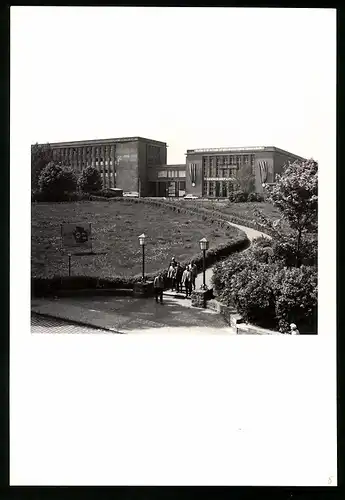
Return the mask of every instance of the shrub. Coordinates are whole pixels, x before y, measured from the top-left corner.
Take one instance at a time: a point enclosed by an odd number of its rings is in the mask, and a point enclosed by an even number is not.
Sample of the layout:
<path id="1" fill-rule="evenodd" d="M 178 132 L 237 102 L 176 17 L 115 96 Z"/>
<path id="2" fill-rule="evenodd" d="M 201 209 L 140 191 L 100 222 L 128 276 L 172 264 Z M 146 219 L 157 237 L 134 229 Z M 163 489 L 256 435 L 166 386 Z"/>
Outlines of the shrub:
<path id="1" fill-rule="evenodd" d="M 299 263 L 310 266 L 317 266 L 317 260 L 318 244 L 316 236 L 312 235 L 307 235 L 300 241 L 299 250 L 297 247 L 298 243 L 295 234 L 291 233 L 292 234 L 281 234 L 279 239 L 273 241 L 272 247 L 275 261 L 282 261 L 286 267 L 295 267 L 298 259 Z"/>
<path id="2" fill-rule="evenodd" d="M 212 280 L 215 289 L 221 302 L 229 306 L 235 306 L 239 313 L 243 316 L 244 320 L 264 327 L 278 329 L 282 332 L 289 332 L 289 325 L 292 321 L 297 324 L 301 332 L 316 332 L 317 304 L 317 267 L 303 265 L 299 268 L 286 268 L 283 261 L 273 262 L 272 256 L 273 248 L 254 245 L 247 252 L 239 255 L 235 254 L 224 261 L 216 264 Z"/>
<path id="3" fill-rule="evenodd" d="M 317 282 L 317 270 L 315 267 L 302 265 L 298 268 L 283 268 L 279 270 L 271 281 L 273 287 L 275 298 L 275 314 L 277 325 L 281 331 L 286 332 L 289 330 L 289 324 L 293 322 L 297 324 L 300 330 L 316 333 L 317 329 L 317 295 L 318 291 Z"/>
<path id="4" fill-rule="evenodd" d="M 52 162 L 50 162 L 47 166 L 43 168 L 38 181 L 40 192 L 51 201 L 59 201 L 68 193 L 74 192 L 76 189 L 76 185 L 77 181 L 74 173 L 71 169 L 65 168 Z"/>
<path id="5" fill-rule="evenodd" d="M 229 201 L 234 203 L 243 202 L 247 201 L 248 195 L 249 194 L 242 191 L 238 190 L 236 191 L 234 191 L 229 194 Z"/>
<path id="6" fill-rule="evenodd" d="M 259 193 L 251 192 L 253 193 L 249 193 L 248 196 L 247 201 L 250 202 L 262 202 L 264 201 L 264 197 Z"/>
<path id="7" fill-rule="evenodd" d="M 272 274 L 276 271 L 271 266 L 263 263 L 258 264 L 255 266 L 249 266 L 235 274 L 231 280 L 231 286 L 234 303 L 238 311 L 243 317 L 245 321 L 269 328 L 274 327 L 276 323 L 275 319 L 275 301 L 274 292 L 271 283 Z"/>
<path id="8" fill-rule="evenodd" d="M 89 167 L 84 168 L 78 179 L 78 186 L 81 191 L 85 193 L 93 193 L 102 189 L 102 180 L 100 172 L 96 168 L 92 166 L 87 166 Z"/>

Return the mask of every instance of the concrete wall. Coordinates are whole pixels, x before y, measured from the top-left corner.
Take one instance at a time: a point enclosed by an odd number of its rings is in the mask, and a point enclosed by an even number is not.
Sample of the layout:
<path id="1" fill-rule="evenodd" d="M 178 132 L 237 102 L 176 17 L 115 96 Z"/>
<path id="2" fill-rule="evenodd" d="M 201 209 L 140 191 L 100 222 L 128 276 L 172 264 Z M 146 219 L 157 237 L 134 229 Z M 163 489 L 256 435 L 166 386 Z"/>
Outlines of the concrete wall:
<path id="1" fill-rule="evenodd" d="M 123 189 L 124 192 L 133 191 L 138 191 L 139 182 L 139 145 L 138 140 L 134 142 L 120 143 L 116 143 L 116 155 L 118 162 L 116 169 L 116 187 Z"/>
<path id="2" fill-rule="evenodd" d="M 274 151 L 261 151 L 259 152 L 255 152 L 255 160 L 254 164 L 255 168 L 255 190 L 258 194 L 263 192 L 262 182 L 260 174 L 260 170 L 259 163 L 261 161 L 267 161 L 268 165 L 268 173 L 267 182 L 274 182 Z"/>
<path id="3" fill-rule="evenodd" d="M 274 175 L 278 173 L 278 174 L 282 174 L 283 168 L 289 161 L 292 162 L 294 161 L 298 158 L 291 154 L 287 154 L 277 151 L 274 155 Z"/>
<path id="4" fill-rule="evenodd" d="M 186 162 L 186 193 L 195 195 L 201 198 L 202 194 L 202 187 L 203 182 L 202 173 L 202 154 L 196 154 L 194 155 L 188 155 Z M 190 174 L 189 165 L 192 163 L 196 164 L 196 181 L 195 186 L 192 186 L 192 182 Z"/>

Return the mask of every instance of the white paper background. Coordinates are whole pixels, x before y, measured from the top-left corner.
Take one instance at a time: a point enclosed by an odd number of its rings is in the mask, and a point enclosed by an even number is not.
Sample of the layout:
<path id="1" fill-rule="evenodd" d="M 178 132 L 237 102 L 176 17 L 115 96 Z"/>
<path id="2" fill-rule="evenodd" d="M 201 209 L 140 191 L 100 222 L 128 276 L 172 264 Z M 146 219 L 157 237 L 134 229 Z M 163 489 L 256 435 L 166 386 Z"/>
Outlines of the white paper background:
<path id="1" fill-rule="evenodd" d="M 110 13 L 104 9 L 93 10 L 95 34 L 90 30 L 90 67 L 84 64 L 88 59 L 83 48 L 82 24 L 88 17 L 87 9 L 11 8 L 11 168 L 10 409 L 10 480 L 15 485 L 336 485 L 336 367 L 335 220 L 336 130 L 335 125 L 336 93 L 335 10 L 285 10 L 286 31 L 272 41 L 269 55 L 262 53 L 262 68 L 267 61 L 279 68 L 279 95 L 273 99 L 269 79 L 260 88 L 269 115 L 261 114 L 262 127 L 255 127 L 260 108 L 246 107 L 246 95 L 237 95 L 248 123 L 247 138 L 245 123 L 240 122 L 241 136 L 235 132 L 240 107 L 233 113 L 230 133 L 226 141 L 226 123 L 216 126 L 212 137 L 212 125 L 198 126 L 188 112 L 188 100 L 193 98 L 183 93 L 184 86 L 197 93 L 201 74 L 201 54 L 196 52 L 196 62 L 189 74 L 179 72 L 179 55 L 197 51 L 191 24 L 188 32 L 181 32 L 166 20 L 158 35 L 169 29 L 176 36 L 160 44 L 157 39 L 155 65 L 143 48 L 143 40 L 133 28 L 116 48 L 104 44 L 104 50 L 124 54 L 128 43 L 128 56 L 133 57 L 133 47 L 137 50 L 133 65 L 145 55 L 150 70 L 141 62 L 142 77 L 153 81 L 152 71 L 160 71 L 159 57 L 176 44 L 176 58 L 170 60 L 160 101 L 150 100 L 151 115 L 138 111 L 138 128 L 134 132 L 130 100 L 141 85 L 133 78 L 124 98 L 119 96 L 111 68 L 97 63 L 97 56 L 102 61 L 102 44 L 96 44 L 97 36 Z M 209 337 L 131 336 L 74 336 L 30 336 L 30 145 L 34 142 L 140 135 L 173 142 L 167 162 L 181 162 L 186 148 L 258 145 L 275 145 L 318 160 L 320 168 L 319 283 L 319 335 L 311 337 Z M 291 55 L 303 49 L 306 37 L 300 32 L 293 36 L 291 18 L 302 28 L 306 15 L 313 27 L 323 28 L 314 35 L 324 43 L 324 53 L 312 52 L 315 87 L 309 87 L 315 99 L 303 100 L 308 94 L 308 71 L 303 76 L 303 61 L 294 69 L 292 57 L 281 60 L 289 54 L 287 39 L 291 39 Z M 253 9 L 246 9 L 246 35 L 236 44 L 236 64 L 240 59 L 242 49 L 249 54 L 259 27 L 252 34 Z M 210 47 L 208 58 L 216 61 L 213 71 L 223 75 L 239 89 L 235 67 L 224 65 L 219 73 L 220 55 Z M 128 112 L 119 117 L 124 119 L 123 130 L 111 111 L 126 99 Z M 206 100 L 208 113 L 221 115 L 218 101 Z M 89 120 L 81 113 L 83 100 L 75 91 L 84 78 L 86 89 L 80 86 Z M 102 99 L 103 85 L 113 96 L 108 109 Z M 175 99 L 181 99 L 184 114 L 174 115 Z M 257 82 L 262 82 L 265 71 L 255 62 Z M 284 112 L 276 123 L 271 121 L 280 102 Z M 197 27 L 199 8 L 189 15 Z M 252 78 L 242 92 L 256 87 Z M 285 105 L 296 102 L 289 116 Z M 156 109 L 160 115 L 157 123 L 151 117 Z M 131 114 L 131 130 L 125 118 Z M 226 15 L 218 10 L 219 20 Z M 163 121 L 161 110 L 167 108 Z M 183 80 L 183 86 L 173 86 Z"/>

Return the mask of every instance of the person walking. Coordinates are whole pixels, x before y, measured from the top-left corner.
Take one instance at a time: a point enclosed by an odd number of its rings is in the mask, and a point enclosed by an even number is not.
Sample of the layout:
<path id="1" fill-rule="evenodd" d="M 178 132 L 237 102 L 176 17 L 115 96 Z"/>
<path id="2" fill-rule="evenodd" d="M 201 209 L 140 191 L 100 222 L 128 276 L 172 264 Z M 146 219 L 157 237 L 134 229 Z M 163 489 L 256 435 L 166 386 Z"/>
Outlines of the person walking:
<path id="1" fill-rule="evenodd" d="M 177 294 L 180 290 L 182 294 L 182 285 L 181 280 L 182 282 L 183 269 L 179 262 L 177 264 L 176 268 L 175 281 L 176 290 Z"/>
<path id="2" fill-rule="evenodd" d="M 188 265 L 185 268 L 185 269 L 182 276 L 182 285 L 186 286 L 185 287 L 186 294 L 186 298 L 191 295 L 191 281 L 192 275 L 191 277 L 191 272 Z"/>
<path id="3" fill-rule="evenodd" d="M 197 266 L 196 266 L 195 262 L 191 262 L 190 264 L 191 278 L 191 282 L 193 290 L 195 290 L 196 286 L 195 284 L 197 275 L 198 274 L 197 270 Z"/>
<path id="4" fill-rule="evenodd" d="M 168 274 L 167 276 L 169 281 L 169 286 L 173 291 L 174 283 L 175 279 L 176 271 L 174 263 L 171 263 L 169 267 Z"/>
<path id="5" fill-rule="evenodd" d="M 155 277 L 154 281 L 154 285 L 155 299 L 158 304 L 158 298 L 160 299 L 160 303 L 163 303 L 163 299 L 164 283 L 162 275 L 163 274 L 159 274 Z"/>

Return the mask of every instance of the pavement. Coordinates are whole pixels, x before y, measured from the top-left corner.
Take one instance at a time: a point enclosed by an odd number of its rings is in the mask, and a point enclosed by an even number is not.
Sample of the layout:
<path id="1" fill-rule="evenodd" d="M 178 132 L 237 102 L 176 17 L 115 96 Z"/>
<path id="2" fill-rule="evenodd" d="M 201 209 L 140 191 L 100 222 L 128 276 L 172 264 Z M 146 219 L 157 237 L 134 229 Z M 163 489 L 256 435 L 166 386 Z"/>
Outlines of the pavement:
<path id="1" fill-rule="evenodd" d="M 32 319 L 32 333 L 99 333 L 106 332 L 116 334 L 204 334 L 219 334 L 232 335 L 236 334 L 235 330 L 227 325 L 223 317 L 213 310 L 196 308 L 191 306 L 190 300 L 170 292 L 165 292 L 163 299 L 163 304 L 156 303 L 154 298 L 114 297 L 74 297 L 50 299 L 33 299 L 31 303 Z M 228 222 L 229 224 L 239 228 L 245 232 L 250 241 L 263 234 L 259 231 Z M 211 288 L 212 268 L 208 268 L 205 275 L 207 285 Z M 200 288 L 203 281 L 203 276 L 201 272 L 196 279 L 196 289 Z"/>
<path id="2" fill-rule="evenodd" d="M 86 327 L 92 327 L 112 333 L 131 334 L 204 334 L 235 334 L 234 330 L 228 326 L 222 316 L 211 310 L 191 307 L 189 299 L 182 299 L 164 295 L 163 304 L 156 303 L 154 298 L 114 297 L 80 297 L 49 299 L 36 299 L 32 301 L 31 310 L 34 315 L 41 315 L 66 321 Z"/>

